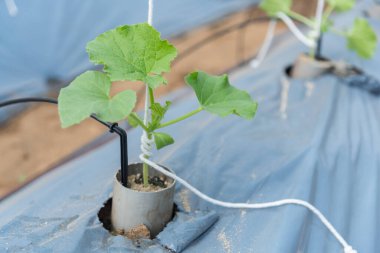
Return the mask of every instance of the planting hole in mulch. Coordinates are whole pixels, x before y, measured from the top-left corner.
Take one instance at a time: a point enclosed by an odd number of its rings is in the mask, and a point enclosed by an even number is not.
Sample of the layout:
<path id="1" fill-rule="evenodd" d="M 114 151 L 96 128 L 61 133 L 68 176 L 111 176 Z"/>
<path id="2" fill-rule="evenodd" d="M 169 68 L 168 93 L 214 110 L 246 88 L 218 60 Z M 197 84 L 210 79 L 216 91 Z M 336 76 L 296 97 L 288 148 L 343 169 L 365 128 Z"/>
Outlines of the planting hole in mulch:
<path id="1" fill-rule="evenodd" d="M 113 236 L 121 235 L 125 236 L 132 240 L 145 239 L 153 239 L 155 238 L 151 238 L 150 232 L 148 228 L 143 224 L 139 225 L 132 229 L 128 231 L 117 231 L 113 228 L 111 218 L 112 202 L 112 198 L 111 196 L 104 204 L 101 208 L 98 213 L 98 218 L 101 223 L 102 223 L 104 228 L 110 232 Z M 177 211 L 177 206 L 174 202 L 173 211 L 173 213 L 170 221 L 169 222 L 173 219 Z"/>
<path id="2" fill-rule="evenodd" d="M 292 73 L 291 75 L 293 69 L 293 65 L 290 65 L 285 68 L 285 73 L 288 78 L 291 78 L 292 77 Z"/>
<path id="3" fill-rule="evenodd" d="M 292 65 L 288 65 L 285 69 L 284 72 L 288 78 L 297 78 L 295 79 L 302 78 L 313 78 L 327 72 L 331 71 L 331 65 L 328 63 L 332 61 L 331 60 L 327 58 L 321 56 L 314 58 L 309 57 L 306 53 L 300 55 Z"/>

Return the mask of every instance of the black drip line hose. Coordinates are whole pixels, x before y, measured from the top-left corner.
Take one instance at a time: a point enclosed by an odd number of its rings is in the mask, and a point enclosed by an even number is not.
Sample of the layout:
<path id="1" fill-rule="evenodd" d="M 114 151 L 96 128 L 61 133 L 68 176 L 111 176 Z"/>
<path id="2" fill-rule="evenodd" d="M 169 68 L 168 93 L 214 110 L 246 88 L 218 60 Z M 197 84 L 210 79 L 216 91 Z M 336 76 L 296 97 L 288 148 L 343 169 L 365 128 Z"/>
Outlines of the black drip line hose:
<path id="1" fill-rule="evenodd" d="M 128 158 L 127 137 L 127 133 L 123 128 L 119 127 L 117 123 L 112 123 L 103 121 L 94 114 L 93 113 L 90 117 L 108 128 L 111 133 L 115 133 L 119 135 L 120 139 L 121 173 L 121 182 L 124 187 L 127 187 L 128 177 Z M 23 103 L 38 102 L 54 104 L 58 105 L 58 101 L 56 99 L 48 98 L 31 97 L 22 98 L 9 100 L 0 103 L 0 108 L 11 105 Z"/>

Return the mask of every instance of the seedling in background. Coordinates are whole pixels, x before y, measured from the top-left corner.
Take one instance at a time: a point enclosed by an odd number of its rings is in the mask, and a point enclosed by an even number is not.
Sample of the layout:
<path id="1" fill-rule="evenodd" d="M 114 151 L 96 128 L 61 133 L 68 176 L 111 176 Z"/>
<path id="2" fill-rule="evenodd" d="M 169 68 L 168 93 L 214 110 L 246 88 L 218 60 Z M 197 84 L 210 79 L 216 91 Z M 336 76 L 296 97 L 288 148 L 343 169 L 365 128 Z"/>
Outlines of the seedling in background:
<path id="1" fill-rule="evenodd" d="M 154 90 L 161 85 L 166 85 L 167 81 L 163 76 L 163 72 L 169 72 L 171 63 L 177 55 L 177 49 L 167 41 L 160 38 L 160 34 L 150 25 L 144 23 L 140 24 L 121 26 L 104 33 L 88 43 L 87 50 L 90 60 L 96 64 L 102 64 L 105 72 L 95 71 L 88 71 L 80 75 L 67 87 L 61 90 L 58 98 L 59 106 L 59 113 L 62 127 L 68 127 L 79 123 L 94 113 L 101 119 L 105 121 L 115 122 L 127 119 L 132 127 L 140 127 L 146 131 L 149 139 L 154 139 L 156 148 L 160 149 L 174 143 L 174 139 L 168 134 L 160 130 L 168 126 L 184 120 L 204 110 L 222 117 L 232 114 L 248 119 L 253 119 L 257 109 L 257 103 L 253 101 L 248 93 L 233 87 L 230 83 L 227 75 L 213 76 L 201 71 L 192 72 L 185 77 L 186 83 L 193 88 L 200 105 L 192 111 L 177 118 L 169 121 L 163 122 L 166 113 L 172 104 L 167 100 L 163 105 L 155 101 Z M 149 87 L 150 110 L 151 118 L 147 124 L 133 111 L 137 99 L 135 91 L 131 90 L 122 91 L 111 97 L 110 91 L 113 81 L 141 81 Z M 148 165 L 144 164 L 143 175 L 144 186 L 148 186 Z"/>
<path id="2" fill-rule="evenodd" d="M 353 24 L 349 29 L 343 30 L 335 28 L 331 19 L 330 16 L 333 12 L 345 12 L 351 10 L 355 4 L 355 0 L 326 0 L 328 5 L 324 12 L 321 27 L 321 34 L 330 31 L 343 37 L 346 39 L 346 44 L 347 48 L 355 52 L 359 56 L 365 59 L 372 58 L 376 50 L 377 42 L 377 37 L 375 32 L 365 18 L 356 18 Z M 310 19 L 302 15 L 291 10 L 292 0 L 263 0 L 260 5 L 260 6 L 269 16 L 276 17 L 278 13 L 283 13 L 293 19 L 298 21 L 313 29 L 317 26 L 315 19 Z M 309 56 L 314 57 L 315 52 L 312 50 Z"/>

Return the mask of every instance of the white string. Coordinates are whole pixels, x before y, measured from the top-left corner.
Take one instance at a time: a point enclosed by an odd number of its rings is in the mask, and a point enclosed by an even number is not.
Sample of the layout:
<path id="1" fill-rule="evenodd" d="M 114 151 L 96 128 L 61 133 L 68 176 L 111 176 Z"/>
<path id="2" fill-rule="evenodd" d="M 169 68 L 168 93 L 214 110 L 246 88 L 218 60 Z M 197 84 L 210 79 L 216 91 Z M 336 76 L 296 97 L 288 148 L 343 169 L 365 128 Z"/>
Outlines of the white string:
<path id="1" fill-rule="evenodd" d="M 336 238 L 343 247 L 346 253 L 352 253 L 356 252 L 342 237 L 331 224 L 326 218 L 319 210 L 309 203 L 303 200 L 295 199 L 284 199 L 276 201 L 263 203 L 256 203 L 252 204 L 246 203 L 235 203 L 220 201 L 216 199 L 210 197 L 204 194 L 197 189 L 181 178 L 170 172 L 161 167 L 155 163 L 143 157 L 143 155 L 140 155 L 140 159 L 163 174 L 176 180 L 195 194 L 206 201 L 219 206 L 231 208 L 248 209 L 258 209 L 275 207 L 292 204 L 303 206 L 305 207 L 314 213 L 328 229 Z"/>
<path id="2" fill-rule="evenodd" d="M 295 199 L 285 199 L 271 202 L 250 204 L 246 203 L 234 203 L 221 201 L 210 197 L 204 194 L 197 189 L 181 178 L 163 168 L 147 158 L 152 155 L 151 149 L 154 142 L 153 140 L 148 138 L 145 130 L 141 138 L 141 149 L 142 153 L 139 157 L 142 162 L 147 164 L 158 171 L 167 176 L 172 178 L 187 188 L 195 194 L 202 199 L 215 205 L 230 208 L 239 208 L 256 209 L 276 207 L 291 204 L 303 206 L 307 208 L 315 214 L 328 229 L 336 238 L 343 247 L 345 253 L 357 253 L 342 237 L 331 224 L 326 218 L 319 210 L 309 203 L 303 200 Z M 147 124 L 149 115 L 148 108 L 149 94 L 148 87 L 146 90 L 146 95 L 144 115 L 144 123 Z M 148 24 L 152 25 L 153 7 L 153 0 L 149 0 Z"/>
<path id="3" fill-rule="evenodd" d="M 13 1 L 15 0 L 5 0 L 5 2 L 9 15 L 13 17 L 17 15 L 18 13 L 18 8 L 15 2 Z"/>
<path id="4" fill-rule="evenodd" d="M 281 86 L 280 105 L 280 113 L 282 118 L 285 119 L 287 118 L 287 111 L 288 99 L 290 84 L 289 80 L 283 75 L 281 78 Z"/>
<path id="5" fill-rule="evenodd" d="M 154 168 L 163 174 L 167 176 L 172 178 L 187 188 L 199 197 L 204 200 L 215 205 L 229 208 L 250 209 L 258 209 L 275 207 L 292 204 L 301 206 L 305 207 L 315 214 L 340 243 L 343 247 L 345 253 L 357 253 L 352 248 L 343 238 L 326 218 L 319 210 L 309 203 L 303 200 L 297 199 L 284 199 L 276 201 L 263 203 L 234 203 L 221 201 L 210 197 L 204 194 L 184 180 L 183 179 L 168 171 L 148 159 L 144 158 L 143 153 L 139 158 L 145 163 Z"/>
<path id="6" fill-rule="evenodd" d="M 287 25 L 290 30 L 294 35 L 297 39 L 299 39 L 302 43 L 311 48 L 314 48 L 315 46 L 315 41 L 305 36 L 296 26 L 292 20 L 287 15 L 282 12 L 279 12 L 275 15 L 279 18 Z"/>
<path id="7" fill-rule="evenodd" d="M 315 40 L 319 38 L 320 37 L 322 21 L 323 17 L 323 13 L 325 2 L 325 0 L 318 0 L 316 12 L 316 16 L 315 14 L 316 19 L 315 36 L 316 34 Z"/>
<path id="8" fill-rule="evenodd" d="M 142 153 L 144 154 L 146 158 L 149 158 L 152 154 L 151 150 L 153 142 L 153 140 L 148 138 L 148 133 L 144 130 L 142 135 L 141 138 L 141 144 L 140 148 Z M 145 95 L 144 116 L 144 125 L 148 125 L 149 115 L 149 88 L 148 84 L 145 84 Z M 149 0 L 148 5 L 148 23 L 149 25 L 153 25 L 153 0 Z"/>
<path id="9" fill-rule="evenodd" d="M 272 43 L 275 32 L 277 21 L 276 19 L 271 19 L 270 24 L 269 22 L 268 28 L 264 42 L 259 51 L 257 57 L 250 62 L 250 66 L 255 69 L 255 68 L 259 67 L 264 60 L 267 54 Z"/>
<path id="10" fill-rule="evenodd" d="M 306 90 L 305 95 L 306 97 L 310 97 L 313 93 L 314 88 L 315 86 L 313 82 L 309 81 L 308 80 L 305 84 Z"/>
<path id="11" fill-rule="evenodd" d="M 320 35 L 323 16 L 323 13 L 325 1 L 323 0 L 318 0 L 316 11 L 316 17 L 315 28 L 308 34 L 309 36 L 307 37 L 298 29 L 292 20 L 288 16 L 281 12 L 277 13 L 277 15 L 288 27 L 299 40 L 307 46 L 314 48 L 316 45 L 316 41 Z M 253 68 L 259 67 L 266 55 L 268 51 L 273 40 L 276 25 L 277 21 L 275 19 L 271 19 L 268 28 L 264 42 L 258 53 L 257 57 L 250 62 L 250 66 Z"/>
<path id="12" fill-rule="evenodd" d="M 275 15 L 279 18 L 288 26 L 289 30 L 293 33 L 296 38 L 302 42 L 302 43 L 311 48 L 315 48 L 316 46 L 316 41 L 319 37 L 320 36 L 321 28 L 323 17 L 323 13 L 325 2 L 324 0 L 318 0 L 316 12 L 316 16 L 315 14 L 316 19 L 315 26 L 313 30 L 309 32 L 308 37 L 305 36 L 297 27 L 291 18 L 289 18 L 286 14 L 282 12 L 279 12 Z"/>
<path id="13" fill-rule="evenodd" d="M 151 25 L 153 24 L 153 0 L 149 0 L 148 7 L 148 24 Z"/>

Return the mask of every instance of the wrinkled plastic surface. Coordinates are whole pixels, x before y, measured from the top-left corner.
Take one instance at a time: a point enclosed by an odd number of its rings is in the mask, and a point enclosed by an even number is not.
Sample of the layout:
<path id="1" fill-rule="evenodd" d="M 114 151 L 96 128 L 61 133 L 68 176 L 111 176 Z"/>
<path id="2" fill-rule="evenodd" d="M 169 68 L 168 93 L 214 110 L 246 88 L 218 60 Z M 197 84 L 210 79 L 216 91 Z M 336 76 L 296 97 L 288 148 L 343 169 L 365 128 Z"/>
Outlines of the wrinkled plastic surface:
<path id="1" fill-rule="evenodd" d="M 380 94 L 380 80 L 375 77 L 364 74 L 359 74 L 357 75 L 352 75 L 344 78 L 344 80 L 348 85 L 362 89 L 367 91 L 375 95 L 379 96 Z"/>
<path id="2" fill-rule="evenodd" d="M 280 95 L 280 76 L 285 66 L 294 61 L 298 53 L 307 50 L 289 36 L 282 38 L 259 69 L 254 71 L 250 67 L 243 68 L 231 75 L 231 82 L 237 86 L 248 90 L 259 103 L 259 108 L 256 118 L 250 122 L 233 116 L 221 119 L 204 112 L 165 130 L 175 138 L 175 144 L 157 152 L 154 160 L 170 168 L 203 192 L 220 200 L 236 202 L 264 202 L 287 198 L 300 198 L 308 201 L 320 209 L 346 240 L 360 253 L 380 253 L 380 185 L 380 99 L 362 90 L 348 86 L 341 79 L 328 75 L 312 80 L 307 85 L 304 81 L 292 80 L 290 85 L 287 118 L 283 119 L 279 113 Z M 0 203 L 0 252 L 19 252 L 23 250 L 35 252 L 85 252 L 166 252 L 156 241 L 143 241 L 139 247 L 121 237 L 110 236 L 97 219 L 96 213 L 110 194 L 113 176 L 119 165 L 118 141 L 114 141 L 63 166 L 41 178 L 23 190 Z M 218 222 L 199 238 L 187 247 L 183 252 L 221 252 L 290 253 L 299 252 L 316 253 L 325 252 L 340 253 L 343 249 L 322 224 L 307 210 L 298 206 L 289 206 L 258 210 L 236 210 L 214 206 L 196 197 L 179 185 L 175 197 L 177 202 L 185 211 L 204 210 L 214 210 L 219 216 Z M 334 60 L 345 59 L 379 79 L 380 56 L 378 51 L 374 59 L 370 61 L 361 60 L 344 48 L 344 41 L 333 35 L 327 35 L 324 43 L 323 54 Z M 179 100 L 168 112 L 167 119 L 171 119 L 197 108 L 196 97 L 191 93 L 181 91 Z M 129 152 L 131 160 L 138 161 L 141 131 L 132 129 L 129 133 Z M 337 23 L 348 23 L 354 16 L 344 15 Z M 371 20 L 379 32 L 379 22 Z"/>
<path id="3" fill-rule="evenodd" d="M 161 245 L 163 245 L 175 252 L 181 252 L 185 248 L 192 242 L 201 235 L 217 221 L 218 215 L 213 211 L 197 211 L 188 213 L 184 212 L 178 212 L 173 221 L 169 223 L 166 227 L 157 237 L 157 239 Z"/>
<path id="4" fill-rule="evenodd" d="M 147 16 L 148 0 L 53 0 L 15 1 L 20 12 L 14 17 L 9 16 L 4 0 L 0 4 L 0 101 L 16 97 L 46 94 L 50 86 L 65 83 L 81 72 L 94 66 L 89 62 L 85 49 L 87 43 L 101 33 L 119 25 L 146 22 Z M 154 11 L 154 25 L 165 37 L 177 35 L 197 26 L 217 19 L 223 16 L 258 2 L 258 0 L 183 0 L 179 1 L 167 0 L 156 0 Z M 0 122 L 5 120 L 15 107 L 0 110 Z"/>

